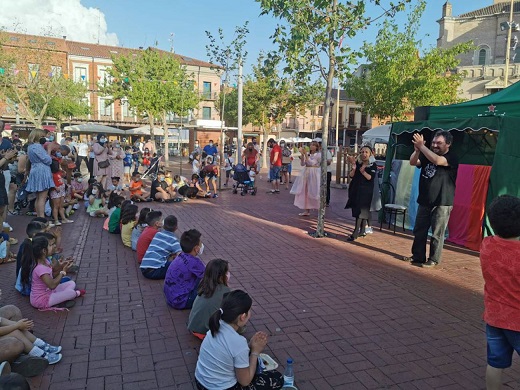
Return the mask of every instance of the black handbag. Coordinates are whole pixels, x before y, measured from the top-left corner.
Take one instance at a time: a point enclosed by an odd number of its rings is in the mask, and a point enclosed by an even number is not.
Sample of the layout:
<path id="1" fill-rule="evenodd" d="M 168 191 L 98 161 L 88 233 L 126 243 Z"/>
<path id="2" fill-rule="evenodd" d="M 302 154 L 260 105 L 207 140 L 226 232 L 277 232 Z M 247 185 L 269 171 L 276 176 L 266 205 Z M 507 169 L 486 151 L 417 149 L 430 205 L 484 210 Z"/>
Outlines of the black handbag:
<path id="1" fill-rule="evenodd" d="M 110 162 L 108 159 L 103 161 L 98 162 L 98 168 L 100 169 L 104 169 L 109 167 L 110 166 Z"/>

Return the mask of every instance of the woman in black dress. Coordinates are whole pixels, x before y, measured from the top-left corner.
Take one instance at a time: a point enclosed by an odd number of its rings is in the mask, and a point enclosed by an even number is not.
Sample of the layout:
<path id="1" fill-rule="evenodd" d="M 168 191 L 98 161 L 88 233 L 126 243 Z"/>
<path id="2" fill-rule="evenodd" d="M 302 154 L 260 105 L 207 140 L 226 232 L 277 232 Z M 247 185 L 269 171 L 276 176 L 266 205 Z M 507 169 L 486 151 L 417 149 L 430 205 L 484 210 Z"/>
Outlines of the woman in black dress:
<path id="1" fill-rule="evenodd" d="M 376 176 L 377 168 L 376 163 L 370 163 L 369 161 L 373 149 L 369 146 L 363 146 L 360 151 L 357 161 L 354 161 L 354 157 L 349 157 L 352 168 L 349 175 L 352 179 L 350 184 L 348 193 L 349 197 L 345 209 L 352 208 L 352 214 L 356 219 L 356 225 L 353 233 L 348 239 L 348 241 L 354 241 L 360 236 L 365 237 L 365 228 L 370 218 L 370 209 L 372 200 L 374 181 Z"/>

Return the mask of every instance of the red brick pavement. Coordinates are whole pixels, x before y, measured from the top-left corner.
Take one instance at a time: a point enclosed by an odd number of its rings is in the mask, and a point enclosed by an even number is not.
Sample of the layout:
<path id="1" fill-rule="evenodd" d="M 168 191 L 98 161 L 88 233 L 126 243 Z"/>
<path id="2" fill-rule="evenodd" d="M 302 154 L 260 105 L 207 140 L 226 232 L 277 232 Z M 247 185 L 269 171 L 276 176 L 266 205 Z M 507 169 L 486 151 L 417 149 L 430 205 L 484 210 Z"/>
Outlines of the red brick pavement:
<path id="1" fill-rule="evenodd" d="M 205 244 L 204 261 L 219 257 L 230 260 L 231 287 L 246 289 L 254 299 L 253 314 L 247 333 L 264 330 L 271 334 L 267 352 L 282 364 L 288 356 L 294 358 L 296 382 L 300 389 L 482 389 L 485 364 L 485 339 L 482 320 L 482 282 L 477 255 L 450 245 L 445 251 L 443 267 L 428 270 L 412 267 L 396 258 L 408 254 L 411 243 L 410 235 L 376 230 L 374 234 L 353 244 L 345 241 L 353 226 L 349 211 L 343 209 L 347 191 L 333 189 L 331 207 L 327 209 L 327 239 L 313 239 L 306 233 L 315 227 L 316 217 L 300 218 L 287 189 L 279 195 L 267 195 L 265 180 L 259 180 L 260 191 L 256 197 L 235 195 L 225 190 L 218 199 L 198 200 L 162 206 L 154 203 L 153 207 L 178 216 L 180 231 L 190 228 L 200 229 Z M 134 253 L 122 246 L 119 237 L 102 231 L 102 220 L 88 218 L 82 213 L 76 214 L 74 224 L 65 227 L 65 254 L 75 253 L 80 264 L 77 283 L 88 292 L 68 313 L 38 312 L 14 291 L 14 264 L 0 266 L 3 303 L 14 303 L 36 322 L 38 335 L 63 347 L 64 361 L 47 369 L 43 376 L 31 379 L 32 389 L 193 389 L 193 375 L 200 343 L 186 331 L 187 311 L 175 311 L 165 304 L 161 282 L 146 280 L 140 275 Z M 508 388 L 519 388 L 520 370 L 515 366 L 505 376 Z M 17 233 L 22 233 L 29 217 L 13 217 L 11 221 Z"/>

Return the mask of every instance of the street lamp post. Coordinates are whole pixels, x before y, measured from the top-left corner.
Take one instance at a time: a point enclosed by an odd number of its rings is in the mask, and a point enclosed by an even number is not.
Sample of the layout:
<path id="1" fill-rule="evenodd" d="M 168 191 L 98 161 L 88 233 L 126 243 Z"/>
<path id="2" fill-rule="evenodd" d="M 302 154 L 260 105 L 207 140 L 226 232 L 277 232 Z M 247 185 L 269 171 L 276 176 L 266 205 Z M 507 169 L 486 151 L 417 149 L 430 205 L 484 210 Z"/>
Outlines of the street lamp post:
<path id="1" fill-rule="evenodd" d="M 511 46 L 510 48 L 511 42 L 511 38 L 513 26 L 513 16 L 514 0 L 511 0 L 510 7 L 510 14 L 509 19 L 508 30 L 506 46 L 506 58 L 504 82 L 504 87 L 507 88 L 508 84 L 510 58 Z"/>

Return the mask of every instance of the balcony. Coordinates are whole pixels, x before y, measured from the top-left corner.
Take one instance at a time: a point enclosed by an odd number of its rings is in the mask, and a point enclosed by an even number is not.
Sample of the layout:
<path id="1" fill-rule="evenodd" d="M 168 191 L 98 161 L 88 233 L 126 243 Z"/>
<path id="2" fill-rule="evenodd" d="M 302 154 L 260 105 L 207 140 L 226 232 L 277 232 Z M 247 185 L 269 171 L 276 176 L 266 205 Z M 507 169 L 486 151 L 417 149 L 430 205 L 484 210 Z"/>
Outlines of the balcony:
<path id="1" fill-rule="evenodd" d="M 214 92 L 208 91 L 210 92 L 204 92 L 200 93 L 200 96 L 202 100 L 217 100 L 218 98 L 218 92 Z"/>

